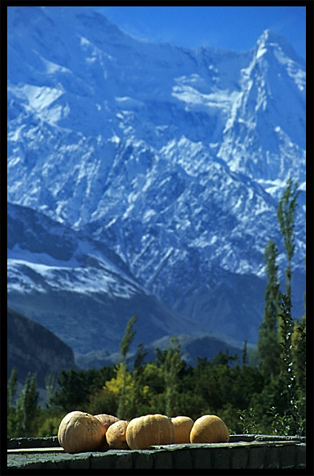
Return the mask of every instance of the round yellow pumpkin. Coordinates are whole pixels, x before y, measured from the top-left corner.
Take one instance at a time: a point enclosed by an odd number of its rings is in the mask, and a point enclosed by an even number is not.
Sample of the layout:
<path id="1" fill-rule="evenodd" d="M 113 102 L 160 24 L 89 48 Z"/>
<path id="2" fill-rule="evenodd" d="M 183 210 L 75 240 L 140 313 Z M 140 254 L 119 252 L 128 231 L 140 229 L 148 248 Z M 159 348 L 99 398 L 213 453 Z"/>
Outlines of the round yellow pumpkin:
<path id="1" fill-rule="evenodd" d="M 229 440 L 229 432 L 227 427 L 221 418 L 215 415 L 204 415 L 195 421 L 190 434 L 190 443 L 205 443 L 228 442 Z"/>
<path id="2" fill-rule="evenodd" d="M 106 438 L 109 448 L 114 449 L 130 449 L 126 441 L 126 432 L 129 421 L 124 420 L 120 420 L 110 425 L 106 433 Z"/>
<path id="3" fill-rule="evenodd" d="M 88 413 L 79 411 L 72 411 L 63 418 L 59 426 L 58 433 L 58 440 L 60 445 L 69 453 L 74 453 L 99 450 L 103 445 L 105 441 L 105 435 L 106 431 L 100 421 L 92 415 Z"/>
<path id="4" fill-rule="evenodd" d="M 190 433 L 193 426 L 194 422 L 190 417 L 184 416 L 178 416 L 176 417 L 172 417 L 171 420 L 174 426 L 175 432 L 174 444 L 186 443 L 190 443 Z"/>
<path id="5" fill-rule="evenodd" d="M 175 435 L 174 426 L 170 418 L 164 415 L 158 414 L 150 414 L 132 419 L 127 427 L 126 434 L 126 441 L 130 449 L 146 449 L 154 445 L 166 445 L 174 443 L 174 437 Z"/>

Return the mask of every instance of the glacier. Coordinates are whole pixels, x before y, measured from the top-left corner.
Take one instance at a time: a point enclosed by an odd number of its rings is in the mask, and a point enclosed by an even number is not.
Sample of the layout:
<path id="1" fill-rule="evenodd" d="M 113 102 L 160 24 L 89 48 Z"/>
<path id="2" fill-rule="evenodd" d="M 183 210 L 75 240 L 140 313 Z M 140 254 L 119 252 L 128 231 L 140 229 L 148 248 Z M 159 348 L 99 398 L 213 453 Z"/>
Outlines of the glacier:
<path id="1" fill-rule="evenodd" d="M 276 216 L 279 200 L 289 176 L 299 183 L 299 205 L 296 217 L 293 293 L 294 317 L 300 317 L 304 311 L 306 230 L 305 224 L 306 170 L 306 74 L 305 61 L 297 55 L 284 38 L 268 30 L 263 33 L 252 50 L 240 52 L 208 47 L 194 49 L 180 48 L 167 43 L 153 44 L 130 37 L 90 7 L 8 7 L 8 203 L 17 206 L 9 230 L 17 238 L 8 251 L 8 299 L 12 307 L 29 310 L 30 316 L 65 338 L 66 333 L 53 323 L 53 309 L 43 318 L 44 294 L 48 303 L 58 290 L 67 303 L 74 292 L 78 321 L 85 319 L 79 309 L 79 295 L 84 301 L 85 309 L 96 296 L 111 308 L 115 298 L 131 302 L 135 295 L 158 300 L 160 320 L 169 319 L 164 331 L 179 332 L 181 318 L 185 332 L 204 332 L 208 328 L 240 341 L 256 342 L 264 305 L 265 278 L 263 253 L 268 240 L 273 239 L 278 246 L 281 277 L 284 286 L 285 251 Z M 33 249 L 31 241 L 16 235 L 15 228 L 21 220 L 38 220 L 25 222 L 25 231 L 42 221 L 53 236 L 53 227 L 62 225 L 75 234 L 75 246 L 92 247 L 80 255 L 74 254 L 69 261 L 51 259 L 53 237 L 45 251 Z M 81 338 L 72 337 L 70 343 L 80 353 Z M 98 339 L 86 347 L 85 351 L 100 349 Z M 112 350 L 121 333 L 122 323 L 112 341 Z M 108 265 L 108 253 L 115 258 L 116 268 Z M 92 256 L 89 264 L 78 256 Z M 176 324 L 169 324 L 174 312 Z"/>

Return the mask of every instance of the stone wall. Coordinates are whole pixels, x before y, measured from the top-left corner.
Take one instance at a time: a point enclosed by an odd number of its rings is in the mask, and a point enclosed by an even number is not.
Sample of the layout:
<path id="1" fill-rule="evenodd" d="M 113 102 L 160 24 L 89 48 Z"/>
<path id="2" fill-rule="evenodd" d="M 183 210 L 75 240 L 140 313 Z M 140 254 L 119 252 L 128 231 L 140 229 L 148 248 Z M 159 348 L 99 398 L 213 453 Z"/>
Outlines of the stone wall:
<path id="1" fill-rule="evenodd" d="M 304 437 L 282 437 L 262 435 L 231 435 L 229 443 L 205 444 L 187 444 L 160 446 L 154 446 L 147 450 L 109 450 L 105 452 L 90 452 L 74 454 L 67 454 L 58 444 L 57 437 L 43 438 L 23 438 L 8 440 L 8 451 L 7 468 L 15 469 L 117 469 L 225 469 L 306 469 L 306 443 Z"/>

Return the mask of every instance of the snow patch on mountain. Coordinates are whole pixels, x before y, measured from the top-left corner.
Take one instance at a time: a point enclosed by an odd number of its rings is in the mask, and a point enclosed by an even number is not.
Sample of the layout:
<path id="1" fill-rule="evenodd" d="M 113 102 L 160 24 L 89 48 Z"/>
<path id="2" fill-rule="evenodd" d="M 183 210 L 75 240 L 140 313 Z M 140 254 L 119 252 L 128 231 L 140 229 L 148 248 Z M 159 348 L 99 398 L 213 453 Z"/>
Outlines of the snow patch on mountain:
<path id="1" fill-rule="evenodd" d="M 85 295 L 100 293 L 106 294 L 113 297 L 129 298 L 138 292 L 138 288 L 129 282 L 119 279 L 119 276 L 104 267 L 99 266 L 99 269 L 91 268 L 87 265 L 83 266 L 76 266 L 71 262 L 71 266 L 44 264 L 33 261 L 26 256 L 25 259 L 8 259 L 8 279 L 11 292 L 26 293 L 31 293 L 36 289 L 37 292 L 45 293 L 47 289 L 56 290 L 61 289 L 65 292 L 73 292 Z M 40 258 L 45 262 L 45 257 Z"/>

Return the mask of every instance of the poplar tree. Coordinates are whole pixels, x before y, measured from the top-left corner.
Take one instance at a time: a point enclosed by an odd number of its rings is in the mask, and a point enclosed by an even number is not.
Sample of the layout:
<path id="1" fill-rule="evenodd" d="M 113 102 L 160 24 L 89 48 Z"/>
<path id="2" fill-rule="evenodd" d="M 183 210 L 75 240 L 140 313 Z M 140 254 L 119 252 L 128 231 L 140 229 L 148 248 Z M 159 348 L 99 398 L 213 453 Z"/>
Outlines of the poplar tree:
<path id="1" fill-rule="evenodd" d="M 181 356 L 181 344 L 177 337 L 173 336 L 170 341 L 169 346 L 165 353 L 165 358 L 163 366 L 164 373 L 165 391 L 165 414 L 169 416 L 175 416 L 176 401 L 176 397 L 178 388 L 179 379 L 178 375 L 183 366 L 183 362 Z"/>
<path id="2" fill-rule="evenodd" d="M 269 240 L 264 252 L 265 264 L 265 270 L 267 278 L 267 282 L 265 294 L 265 301 L 264 316 L 259 329 L 259 338 L 257 347 L 260 358 L 260 366 L 262 371 L 267 375 L 271 377 L 277 374 L 279 370 L 280 347 L 278 340 L 278 314 L 280 306 L 280 291 L 279 293 L 280 283 L 278 277 L 278 267 L 276 263 L 278 252 L 276 245 L 272 240 Z"/>
<path id="3" fill-rule="evenodd" d="M 277 215 L 281 232 L 283 236 L 287 257 L 287 266 L 285 271 L 286 279 L 287 312 L 291 313 L 291 282 L 292 278 L 291 265 L 292 258 L 295 250 L 295 238 L 294 234 L 295 220 L 295 216 L 297 204 L 297 199 L 299 194 L 298 187 L 298 183 L 293 184 L 292 179 L 289 178 L 286 189 L 284 191 L 278 206 Z"/>
<path id="4" fill-rule="evenodd" d="M 127 353 L 134 338 L 136 333 L 133 329 L 133 327 L 137 319 L 137 315 L 133 315 L 130 319 L 128 323 L 123 337 L 120 344 L 120 367 L 122 368 L 122 372 L 123 384 L 119 398 L 119 402 L 118 406 L 117 415 L 120 418 L 124 418 L 125 414 L 126 400 L 126 386 L 127 364 Z"/>

